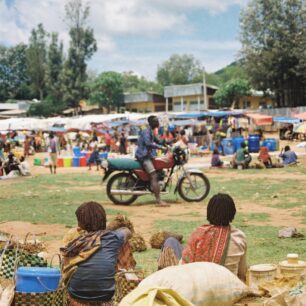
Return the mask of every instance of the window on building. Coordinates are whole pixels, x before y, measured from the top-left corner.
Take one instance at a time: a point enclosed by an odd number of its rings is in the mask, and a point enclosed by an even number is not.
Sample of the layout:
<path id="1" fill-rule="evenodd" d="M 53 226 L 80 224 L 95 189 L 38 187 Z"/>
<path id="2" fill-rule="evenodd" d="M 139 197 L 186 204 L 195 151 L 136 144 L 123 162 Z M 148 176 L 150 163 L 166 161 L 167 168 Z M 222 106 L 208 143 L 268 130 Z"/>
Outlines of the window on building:
<path id="1" fill-rule="evenodd" d="M 181 105 L 181 101 L 176 101 L 178 102 L 174 102 L 173 107 L 173 111 L 178 111 L 176 112 L 185 111 L 187 111 L 187 102 L 185 101 L 183 101 L 183 110 L 182 109 Z"/>
<path id="2" fill-rule="evenodd" d="M 243 109 L 247 109 L 251 108 L 251 102 L 248 100 L 244 100 L 243 103 Z"/>
<path id="3" fill-rule="evenodd" d="M 155 111 L 158 112 L 164 112 L 165 110 L 165 106 L 163 105 L 158 105 L 160 106 L 155 106 Z"/>
<path id="4" fill-rule="evenodd" d="M 267 104 L 266 101 L 262 100 L 259 102 L 259 107 L 262 109 L 266 109 L 267 108 Z"/>
<path id="5" fill-rule="evenodd" d="M 189 111 L 197 111 L 199 109 L 198 102 L 199 101 L 190 101 L 189 106 Z"/>

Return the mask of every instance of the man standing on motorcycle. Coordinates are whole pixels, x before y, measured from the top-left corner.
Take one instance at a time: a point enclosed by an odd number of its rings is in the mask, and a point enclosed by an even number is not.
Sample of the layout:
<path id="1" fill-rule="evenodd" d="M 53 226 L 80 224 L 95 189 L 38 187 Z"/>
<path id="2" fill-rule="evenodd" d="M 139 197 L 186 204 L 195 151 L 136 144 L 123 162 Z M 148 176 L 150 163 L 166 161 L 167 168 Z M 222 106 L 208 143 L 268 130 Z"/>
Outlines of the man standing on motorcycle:
<path id="1" fill-rule="evenodd" d="M 156 205 L 159 207 L 166 207 L 171 205 L 163 203 L 160 198 L 160 186 L 158 180 L 158 176 L 155 168 L 152 161 L 156 156 L 156 150 L 158 149 L 165 150 L 164 142 L 159 140 L 154 135 L 154 130 L 159 128 L 159 121 L 157 116 L 148 116 L 149 127 L 143 130 L 139 133 L 138 146 L 136 153 L 136 157 L 138 161 L 139 161 L 146 172 L 150 177 L 151 190 L 152 190 L 156 198 Z"/>

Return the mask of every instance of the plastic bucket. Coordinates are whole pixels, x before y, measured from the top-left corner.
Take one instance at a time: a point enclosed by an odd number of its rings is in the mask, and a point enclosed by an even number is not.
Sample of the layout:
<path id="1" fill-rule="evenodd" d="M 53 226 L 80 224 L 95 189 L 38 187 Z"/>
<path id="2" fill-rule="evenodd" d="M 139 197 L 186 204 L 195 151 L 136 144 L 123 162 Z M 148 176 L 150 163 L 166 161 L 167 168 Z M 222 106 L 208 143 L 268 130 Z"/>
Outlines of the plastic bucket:
<path id="1" fill-rule="evenodd" d="M 277 144 L 276 139 L 272 138 L 268 138 L 264 140 L 263 145 L 264 146 L 268 148 L 268 150 L 272 152 L 273 151 L 277 151 Z"/>
<path id="2" fill-rule="evenodd" d="M 239 148 L 240 150 L 241 144 L 242 143 L 245 141 L 243 136 L 238 136 L 236 137 L 235 137 L 232 139 L 234 148 L 234 152 L 236 152 Z"/>
<path id="3" fill-rule="evenodd" d="M 44 166 L 49 166 L 49 158 L 47 157 L 45 158 L 44 159 Z"/>
<path id="4" fill-rule="evenodd" d="M 259 135 L 255 134 L 251 135 L 249 135 L 248 140 L 248 148 L 249 152 L 253 153 L 257 153 L 259 152 L 260 144 L 260 139 Z"/>
<path id="5" fill-rule="evenodd" d="M 80 158 L 78 157 L 74 157 L 72 160 L 72 166 L 75 167 L 80 167 Z"/>
<path id="6" fill-rule="evenodd" d="M 64 166 L 64 162 L 63 158 L 57 158 L 57 167 L 63 167 Z"/>
<path id="7" fill-rule="evenodd" d="M 65 157 L 64 160 L 64 167 L 71 167 L 72 165 L 72 158 L 70 157 Z"/>
<path id="8" fill-rule="evenodd" d="M 276 278 L 277 272 L 277 266 L 273 264 L 258 264 L 260 265 L 255 265 L 250 267 L 249 272 L 249 285 L 251 288 L 258 289 L 258 285 L 264 282 L 273 280 L 275 276 Z"/>
<path id="9" fill-rule="evenodd" d="M 35 293 L 42 292 L 54 291 L 58 288 L 61 275 L 60 270 L 55 268 L 35 267 L 19 267 L 16 272 L 16 292 L 31 292 Z"/>
<path id="10" fill-rule="evenodd" d="M 82 156 L 80 147 L 73 147 L 73 152 L 74 156 L 78 157 Z"/>
<path id="11" fill-rule="evenodd" d="M 80 160 L 80 167 L 86 167 L 87 166 L 86 161 L 86 157 L 81 157 Z"/>
<path id="12" fill-rule="evenodd" d="M 107 159 L 108 157 L 108 152 L 102 152 L 104 153 L 100 153 L 99 156 L 101 159 Z"/>
<path id="13" fill-rule="evenodd" d="M 224 138 L 221 143 L 223 147 L 223 151 L 224 155 L 230 155 L 234 154 L 234 147 L 232 138 Z"/>
<path id="14" fill-rule="evenodd" d="M 34 158 L 34 166 L 40 166 L 41 164 L 41 159 L 37 158 Z"/>

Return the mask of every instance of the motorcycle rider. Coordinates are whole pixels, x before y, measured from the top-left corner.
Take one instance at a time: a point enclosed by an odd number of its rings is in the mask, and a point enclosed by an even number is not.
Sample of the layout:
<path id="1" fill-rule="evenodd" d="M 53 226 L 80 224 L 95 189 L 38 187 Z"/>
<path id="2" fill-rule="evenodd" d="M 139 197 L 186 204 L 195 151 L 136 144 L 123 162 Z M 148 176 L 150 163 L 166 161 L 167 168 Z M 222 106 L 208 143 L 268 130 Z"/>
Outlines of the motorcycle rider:
<path id="1" fill-rule="evenodd" d="M 155 168 L 152 161 L 156 156 L 156 149 L 166 150 L 163 142 L 154 136 L 154 130 L 158 129 L 160 125 L 159 126 L 159 121 L 157 116 L 152 115 L 148 117 L 149 127 L 143 130 L 139 133 L 138 146 L 136 153 L 136 157 L 138 161 L 139 161 L 146 172 L 150 177 L 151 190 L 152 190 L 156 198 L 156 206 L 160 207 L 164 207 L 171 206 L 161 201 L 160 196 L 160 186 L 158 180 L 158 176 Z"/>

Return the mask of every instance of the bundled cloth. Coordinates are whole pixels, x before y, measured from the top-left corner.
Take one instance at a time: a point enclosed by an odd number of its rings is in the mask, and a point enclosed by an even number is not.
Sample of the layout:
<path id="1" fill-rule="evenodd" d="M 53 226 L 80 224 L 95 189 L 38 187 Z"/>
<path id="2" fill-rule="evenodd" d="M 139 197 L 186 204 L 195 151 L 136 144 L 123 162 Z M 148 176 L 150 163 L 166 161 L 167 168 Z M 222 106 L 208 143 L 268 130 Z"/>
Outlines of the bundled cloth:
<path id="1" fill-rule="evenodd" d="M 174 290 L 187 300 L 198 306 L 231 306 L 249 293 L 248 287 L 235 275 L 226 268 L 220 265 L 208 262 L 197 262 L 195 263 L 173 266 L 160 270 L 150 275 L 139 284 L 138 288 L 147 288 L 148 286 L 169 288 Z M 123 306 L 130 305 L 127 303 L 121 305 Z"/>
<path id="2" fill-rule="evenodd" d="M 122 300 L 119 306 L 196 306 L 184 298 L 178 293 L 172 289 L 167 288 L 163 287 L 153 286 L 138 288 L 133 291 Z"/>
<path id="3" fill-rule="evenodd" d="M 176 238 L 179 242 L 182 242 L 183 240 L 183 236 L 181 235 L 165 231 L 160 231 L 160 232 L 153 234 L 150 239 L 150 243 L 151 247 L 157 249 L 161 249 L 163 246 L 167 238 L 172 237 Z"/>

